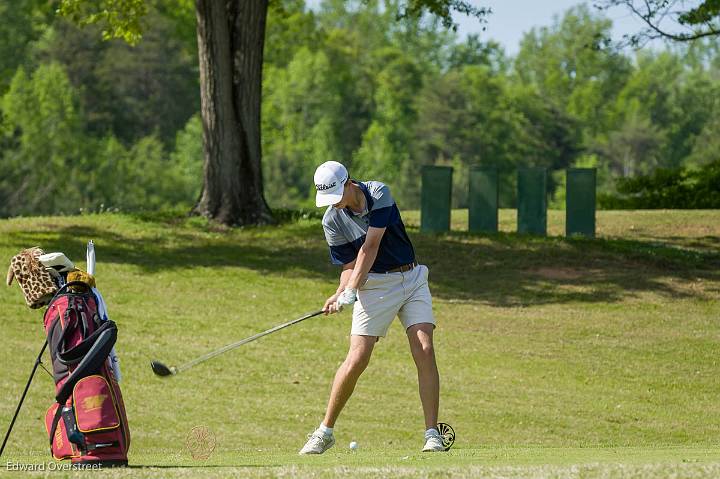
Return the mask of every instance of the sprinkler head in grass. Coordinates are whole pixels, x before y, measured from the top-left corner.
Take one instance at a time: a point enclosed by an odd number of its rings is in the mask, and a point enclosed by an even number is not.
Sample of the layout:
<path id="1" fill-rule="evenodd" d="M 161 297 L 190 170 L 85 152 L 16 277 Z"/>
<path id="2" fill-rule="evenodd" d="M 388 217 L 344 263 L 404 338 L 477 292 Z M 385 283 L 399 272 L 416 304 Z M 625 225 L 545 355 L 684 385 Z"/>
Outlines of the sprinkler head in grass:
<path id="1" fill-rule="evenodd" d="M 449 424 L 445 423 L 438 423 L 436 427 L 442 437 L 442 441 L 446 451 L 450 450 L 455 441 L 455 432 L 453 428 Z"/>
<path id="2" fill-rule="evenodd" d="M 151 367 L 153 371 L 156 375 L 161 377 L 165 377 L 176 374 L 176 368 L 172 367 L 168 368 L 167 366 L 162 363 L 158 361 L 151 361 Z"/>

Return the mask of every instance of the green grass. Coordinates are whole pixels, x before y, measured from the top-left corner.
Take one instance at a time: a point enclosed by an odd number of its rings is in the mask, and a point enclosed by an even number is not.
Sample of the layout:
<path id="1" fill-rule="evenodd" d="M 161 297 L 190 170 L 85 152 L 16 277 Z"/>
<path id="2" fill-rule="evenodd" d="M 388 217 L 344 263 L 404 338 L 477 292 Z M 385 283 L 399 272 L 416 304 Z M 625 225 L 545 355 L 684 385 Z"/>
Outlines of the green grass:
<path id="1" fill-rule="evenodd" d="M 720 298 L 720 211 L 598 212 L 598 240 L 522 237 L 506 232 L 514 229 L 511 212 L 501 211 L 501 234 L 478 237 L 462 231 L 467 212 L 458 211 L 452 219 L 457 232 L 441 235 L 418 235 L 416 212 L 405 215 L 420 260 L 429 265 L 437 324 L 436 346 L 442 380 L 441 419 L 454 425 L 458 440 L 450 454 L 418 455 L 423 426 L 414 370 L 402 329 L 397 323 L 382 341 L 337 426 L 338 445 L 323 457 L 299 458 L 296 452 L 323 415 L 332 376 L 346 354 L 350 314 L 315 318 L 224 355 L 171 379 L 154 378 L 148 364 L 154 358 L 174 365 L 318 308 L 335 287 L 338 272 L 330 264 L 318 220 L 301 220 L 278 227 L 226 229 L 195 218 L 101 215 L 0 220 L 0 258 L 7 260 L 21 248 L 40 244 L 46 251 L 60 250 L 83 265 L 85 241 L 95 238 L 98 258 L 97 281 L 120 328 L 118 348 L 124 376 L 122 385 L 133 435 L 130 462 L 139 467 L 108 473 L 113 476 L 284 477 L 480 477 L 717 477 L 720 473 L 720 384 L 718 302 Z M 26 309 L 18 287 L 0 289 L 2 347 L 0 351 L 0 427 L 5 431 L 42 341 L 41 313 Z M 52 400 L 52 380 L 39 370 L 0 465 L 0 474 L 21 475 L 4 471 L 6 460 L 39 465 L 48 459 L 42 416 Z M 194 461 L 184 446 L 187 434 L 197 424 L 212 429 L 218 444 L 208 461 Z M 562 211 L 549 213 L 549 233 L 562 233 Z M 352 439 L 361 444 L 357 454 L 346 449 Z M 47 470 L 37 475 L 63 476 Z"/>

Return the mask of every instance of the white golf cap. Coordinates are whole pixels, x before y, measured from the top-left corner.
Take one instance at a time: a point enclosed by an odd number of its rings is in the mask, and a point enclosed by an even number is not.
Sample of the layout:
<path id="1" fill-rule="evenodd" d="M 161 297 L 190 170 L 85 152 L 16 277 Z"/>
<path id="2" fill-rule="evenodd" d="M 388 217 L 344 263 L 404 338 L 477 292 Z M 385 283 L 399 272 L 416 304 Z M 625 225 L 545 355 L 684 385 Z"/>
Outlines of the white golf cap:
<path id="1" fill-rule="evenodd" d="M 314 175 L 314 181 L 316 189 L 316 206 L 320 207 L 333 205 L 339 202 L 342 198 L 345 184 L 348 179 L 348 174 L 347 170 L 341 163 L 334 161 L 327 161 L 318 167 Z"/>

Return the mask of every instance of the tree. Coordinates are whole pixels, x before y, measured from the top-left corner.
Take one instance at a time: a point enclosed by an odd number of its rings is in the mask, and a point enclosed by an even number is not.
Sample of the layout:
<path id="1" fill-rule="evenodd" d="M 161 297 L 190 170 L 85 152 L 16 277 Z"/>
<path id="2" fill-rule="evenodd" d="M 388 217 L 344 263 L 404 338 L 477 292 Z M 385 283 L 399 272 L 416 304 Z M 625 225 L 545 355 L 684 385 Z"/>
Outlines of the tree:
<path id="1" fill-rule="evenodd" d="M 197 0 L 195 5 L 200 72 L 201 112 L 203 123 L 204 153 L 204 185 L 200 200 L 193 210 L 197 213 L 229 225 L 258 224 L 272 222 L 272 216 L 263 194 L 261 162 L 260 116 L 264 42 L 269 0 Z M 61 0 L 61 12 L 80 23 L 102 23 L 106 37 L 122 37 L 131 42 L 137 41 L 141 32 L 141 19 L 147 10 L 143 0 Z M 440 18 L 446 26 L 452 26 L 452 10 L 482 18 L 490 11 L 474 7 L 465 0 L 406 0 L 398 5 L 398 16 L 419 16 L 427 12 Z"/>
<path id="2" fill-rule="evenodd" d="M 70 213 L 108 209 L 138 210 L 180 205 L 190 206 L 198 194 L 185 169 L 195 169 L 196 165 L 186 159 L 188 151 L 183 135 L 179 135 L 178 149 L 173 162 L 165 152 L 163 143 L 154 135 L 146 136 L 127 149 L 113 134 L 100 138 L 87 134 L 78 95 L 62 65 L 55 63 L 41 65 L 29 75 L 21 66 L 14 76 L 5 95 L 0 98 L 2 121 L 0 125 L 0 216 Z M 200 130 L 196 120 L 187 129 Z"/>
<path id="3" fill-rule="evenodd" d="M 720 35 L 720 0 L 697 0 L 686 2 L 681 2 L 670 0 L 601 0 L 596 6 L 601 9 L 606 9 L 617 6 L 624 6 L 635 16 L 644 22 L 646 27 L 636 33 L 623 36 L 625 41 L 634 46 L 640 46 L 651 40 L 659 38 L 682 42 L 695 40 L 707 37 Z"/>
<path id="4" fill-rule="evenodd" d="M 197 0 L 196 5 L 201 94 L 201 116 L 203 121 L 204 155 L 204 187 L 199 201 L 195 208 L 195 212 L 225 224 L 259 224 L 272 222 L 271 212 L 263 196 L 261 162 L 260 115 L 263 51 L 268 0 L 247 0 L 231 2 L 216 0 Z"/>
<path id="5" fill-rule="evenodd" d="M 606 142 L 599 147 L 599 151 L 607 160 L 609 166 L 613 172 L 622 177 L 629 177 L 638 174 L 646 174 L 661 164 L 659 153 L 664 142 L 663 133 L 641 112 L 639 102 L 635 99 L 624 113 L 625 117 L 619 128 L 609 134 Z"/>
<path id="6" fill-rule="evenodd" d="M 610 123 L 605 105 L 616 97 L 631 70 L 630 62 L 621 52 L 600 47 L 599 41 L 610 34 L 612 22 L 592 11 L 584 4 L 570 9 L 551 27 L 534 28 L 524 36 L 514 65 L 516 74 L 522 83 L 535 86 L 544 97 L 555 103 L 556 108 L 566 111 L 581 120 L 589 135 L 593 136 L 608 127 Z"/>
<path id="7" fill-rule="evenodd" d="M 467 37 L 465 42 L 454 45 L 450 54 L 449 63 L 449 68 L 458 68 L 465 65 L 487 65 L 494 71 L 505 73 L 509 67 L 509 62 L 501 45 L 495 41 L 481 42 L 478 34 L 472 34 Z"/>
<path id="8" fill-rule="evenodd" d="M 639 143 L 649 143 L 641 137 L 652 139 L 653 160 L 647 155 L 636 155 L 637 160 L 648 159 L 647 165 L 627 170 L 615 170 L 643 172 L 654 166 L 673 168 L 681 166 L 691 150 L 694 139 L 712 116 L 718 93 L 718 85 L 701 64 L 690 68 L 685 55 L 668 50 L 663 52 L 639 51 L 636 56 L 636 67 L 618 95 L 611 115 L 613 128 L 627 131 L 614 133 L 615 139 L 635 137 L 641 139 Z M 645 147 L 633 151 L 647 150 Z"/>
<path id="9" fill-rule="evenodd" d="M 177 133 L 175 143 L 175 149 L 170 156 L 170 160 L 180 171 L 179 175 L 183 189 L 186 193 L 186 198 L 191 198 L 194 200 L 198 199 L 202 188 L 202 160 L 203 156 L 202 143 L 202 123 L 199 115 L 193 115 L 182 130 Z"/>
<path id="10" fill-rule="evenodd" d="M 692 151 L 685 159 L 685 165 L 693 167 L 702 166 L 712 162 L 720 163 L 720 102 L 715 101 L 715 111 L 710 120 L 706 123 L 701 131 L 692 141 Z"/>
<path id="11" fill-rule="evenodd" d="M 12 1 L 0 1 L 0 95 L 5 92 L 18 66 L 22 64 L 31 43 L 39 38 L 49 22 L 50 12 L 47 11 L 47 3 L 42 0 L 14 0 Z"/>
<path id="12" fill-rule="evenodd" d="M 396 185 L 393 196 L 404 204 L 417 205 L 419 197 L 417 182 L 420 170 L 410 157 L 408 145 L 411 140 L 411 133 L 417 117 L 413 101 L 421 87 L 421 76 L 417 66 L 412 59 L 395 49 L 385 49 L 379 52 L 386 66 L 378 75 L 378 84 L 374 95 L 375 115 L 363 138 L 362 144 L 353 160 L 353 169 L 367 177 L 382 176 L 385 182 Z"/>
<path id="13" fill-rule="evenodd" d="M 286 69 L 266 65 L 266 75 L 263 98 L 263 171 L 267 181 L 266 188 L 275 206 L 287 207 L 305 203 L 314 204 L 314 195 L 310 198 L 313 171 L 315 166 L 329 159 L 340 159 L 338 138 L 342 106 L 333 81 L 333 73 L 326 56 L 321 50 L 314 54 L 306 47 L 299 49 Z"/>
<path id="14" fill-rule="evenodd" d="M 37 42 L 32 57 L 40 63 L 59 62 L 64 66 L 73 85 L 78 91 L 88 133 L 97 136 L 105 136 L 111 132 L 127 146 L 152 133 L 156 133 L 166 146 L 171 147 L 177 132 L 200 107 L 199 82 L 197 67 L 197 54 L 175 35 L 175 24 L 168 17 L 160 15 L 154 8 L 150 8 L 146 18 L 153 26 L 135 48 L 120 40 L 100 41 L 100 29 L 95 26 L 82 29 L 62 18 L 57 19 L 47 30 L 41 41 Z"/>
<path id="15" fill-rule="evenodd" d="M 306 9 L 304 0 L 283 0 L 282 4 L 276 1 L 269 10 L 264 53 L 264 62 L 275 67 L 286 67 L 294 57 L 297 51 L 304 47 L 315 51 L 324 41 L 322 30 L 318 28 L 315 11 Z"/>
<path id="16" fill-rule="evenodd" d="M 7 216 L 22 214 L 50 214 L 60 211 L 68 211 L 80 204 L 79 189 L 66 186 L 78 183 L 77 173 L 82 170 L 74 166 L 83 162 L 81 117 L 78 112 L 76 95 L 65 72 L 59 64 L 54 63 L 40 67 L 29 76 L 21 66 L 17 71 L 0 103 L 3 119 L 3 150 L 0 159 L 0 215 Z"/>
<path id="17" fill-rule="evenodd" d="M 427 82 L 417 99 L 419 117 L 415 131 L 416 159 L 423 164 L 441 163 L 455 166 L 457 173 L 452 176 L 456 184 L 453 190 L 453 202 L 459 208 L 467 205 L 467 169 L 474 164 L 498 168 L 502 185 L 500 201 L 503 206 L 514 204 L 516 168 L 524 166 L 544 166 L 550 169 L 565 168 L 574 161 L 580 150 L 580 129 L 578 123 L 532 86 L 511 83 L 509 76 L 493 69 L 494 62 L 483 62 L 453 69 L 436 79 Z M 555 184 L 551 183 L 548 188 L 553 191 Z"/>

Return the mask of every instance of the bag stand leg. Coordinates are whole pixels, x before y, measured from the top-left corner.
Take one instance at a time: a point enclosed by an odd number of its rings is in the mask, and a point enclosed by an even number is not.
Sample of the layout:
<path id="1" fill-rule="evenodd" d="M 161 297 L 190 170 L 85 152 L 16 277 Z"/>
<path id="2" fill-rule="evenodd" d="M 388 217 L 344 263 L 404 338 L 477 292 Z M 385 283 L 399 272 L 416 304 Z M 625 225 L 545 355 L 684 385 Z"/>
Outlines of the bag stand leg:
<path id="1" fill-rule="evenodd" d="M 15 422 L 25 398 L 35 373 L 39 365 L 40 365 L 42 356 L 48 344 L 46 339 L 43 345 L 42 349 L 38 355 L 30 376 L 26 385 L 23 393 L 14 415 L 4 439 L 1 447 L 0 448 L 0 457 L 4 450 L 9 437 Z"/>

